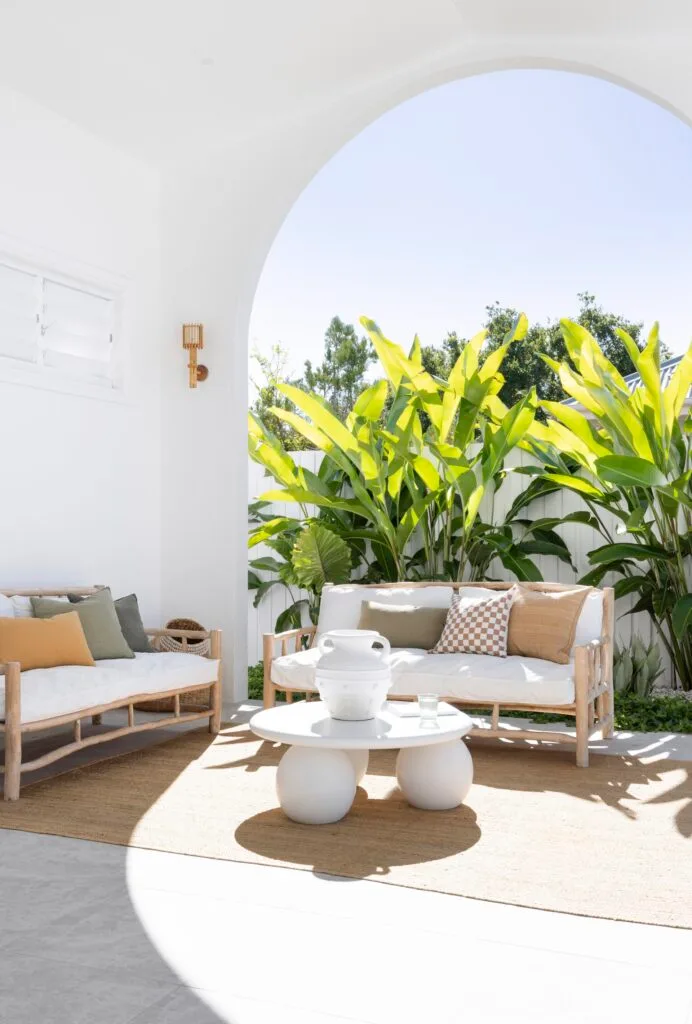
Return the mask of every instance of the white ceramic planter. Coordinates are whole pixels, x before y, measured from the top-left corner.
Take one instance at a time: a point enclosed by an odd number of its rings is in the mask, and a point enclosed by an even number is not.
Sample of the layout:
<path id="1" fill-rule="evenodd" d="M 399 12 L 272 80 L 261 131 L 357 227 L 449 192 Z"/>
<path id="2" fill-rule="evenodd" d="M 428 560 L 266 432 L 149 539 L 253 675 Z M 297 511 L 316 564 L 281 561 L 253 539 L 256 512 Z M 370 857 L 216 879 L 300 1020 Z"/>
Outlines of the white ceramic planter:
<path id="1" fill-rule="evenodd" d="M 374 718 L 385 702 L 391 680 L 391 673 L 388 662 L 390 651 L 389 641 L 376 632 L 367 630 L 333 630 L 320 637 L 318 647 L 321 655 L 316 666 L 316 687 L 332 718 L 348 721 L 362 721 Z"/>

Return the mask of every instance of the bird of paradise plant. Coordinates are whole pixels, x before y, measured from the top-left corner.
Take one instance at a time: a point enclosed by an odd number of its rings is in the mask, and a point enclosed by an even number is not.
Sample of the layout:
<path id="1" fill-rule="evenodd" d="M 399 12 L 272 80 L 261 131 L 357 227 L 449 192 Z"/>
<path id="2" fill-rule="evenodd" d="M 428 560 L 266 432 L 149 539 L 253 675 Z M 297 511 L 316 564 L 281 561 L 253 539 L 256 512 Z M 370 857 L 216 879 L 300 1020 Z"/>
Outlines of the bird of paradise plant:
<path id="1" fill-rule="evenodd" d="M 580 582 L 597 585 L 609 574 L 616 574 L 615 597 L 633 594 L 639 596 L 631 612 L 648 611 L 683 689 L 692 690 L 692 413 L 683 414 L 692 383 L 692 344 L 680 362 L 666 388 L 662 384 L 658 324 L 654 325 L 642 352 L 624 330 L 617 331 L 642 380 L 632 394 L 622 376 L 602 352 L 595 339 L 580 325 L 563 319 L 561 326 L 570 362 L 559 363 L 543 356 L 558 376 L 565 391 L 578 405 L 542 401 L 549 418 L 545 425 L 536 420 L 522 444 L 532 452 L 540 465 L 541 481 L 534 490 L 568 488 L 581 496 L 604 543 L 588 553 L 592 568 Z"/>
<path id="2" fill-rule="evenodd" d="M 344 423 L 337 418 L 324 400 L 290 384 L 278 384 L 279 390 L 294 403 L 297 412 L 276 408 L 271 411 L 308 439 L 325 456 L 317 474 L 299 465 L 259 420 L 250 415 L 250 456 L 262 465 L 278 486 L 260 496 L 265 502 L 289 502 L 298 505 L 299 517 L 264 518 L 251 532 L 250 545 L 265 543 L 292 559 L 286 541 L 317 522 L 349 545 L 354 573 L 371 580 L 484 579 L 495 557 L 518 579 L 541 579 L 532 554 L 556 554 L 571 565 L 569 552 L 549 520 L 491 523 L 482 518 L 482 503 L 501 482 L 505 459 L 533 424 L 537 399 L 533 392 L 509 410 L 496 398 L 503 382 L 499 367 L 510 345 L 521 340 L 528 326 L 522 314 L 507 334 L 502 347 L 481 363 L 480 354 L 486 335 L 483 331 L 466 344 L 447 381 L 432 377 L 424 368 L 417 338 L 409 354 L 386 338 L 372 320 L 362 318 L 380 360 L 384 378 L 364 389 Z M 256 573 L 252 583 L 260 600 L 265 582 Z M 278 569 L 288 579 L 292 570 Z"/>

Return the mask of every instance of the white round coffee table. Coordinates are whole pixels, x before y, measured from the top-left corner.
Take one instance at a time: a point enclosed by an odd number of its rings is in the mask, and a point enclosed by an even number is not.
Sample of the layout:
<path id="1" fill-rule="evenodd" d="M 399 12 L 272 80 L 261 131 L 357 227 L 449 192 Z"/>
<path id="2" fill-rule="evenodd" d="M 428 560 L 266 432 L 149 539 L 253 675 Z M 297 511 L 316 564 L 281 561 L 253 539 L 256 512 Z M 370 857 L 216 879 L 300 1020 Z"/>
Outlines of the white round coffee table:
<path id="1" fill-rule="evenodd" d="M 459 741 L 473 727 L 469 716 L 443 703 L 438 717 L 430 722 L 417 716 L 417 705 L 407 702 L 390 703 L 375 719 L 360 722 L 338 721 L 330 717 L 322 701 L 302 702 L 259 711 L 249 722 L 251 730 L 262 738 L 290 745 L 279 764 L 277 772 L 277 793 L 281 807 L 291 820 L 307 824 L 324 824 L 338 821 L 347 814 L 354 800 L 357 785 L 367 770 L 369 749 L 399 749 L 396 766 L 397 781 L 408 802 L 416 807 L 429 810 L 443 810 L 460 806 L 469 791 L 473 776 L 472 760 L 465 743 Z"/>

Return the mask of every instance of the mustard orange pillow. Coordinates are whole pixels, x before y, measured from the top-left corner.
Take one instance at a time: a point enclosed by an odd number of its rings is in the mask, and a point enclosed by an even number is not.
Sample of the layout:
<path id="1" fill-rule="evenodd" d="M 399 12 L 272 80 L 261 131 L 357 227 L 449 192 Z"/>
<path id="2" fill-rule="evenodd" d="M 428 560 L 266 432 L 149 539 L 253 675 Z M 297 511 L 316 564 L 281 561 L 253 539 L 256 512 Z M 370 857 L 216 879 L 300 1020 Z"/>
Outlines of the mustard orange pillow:
<path id="1" fill-rule="evenodd" d="M 78 613 L 71 612 L 48 619 L 26 618 L 0 618 L 0 662 L 20 661 L 22 671 L 39 668 L 48 668 L 66 665 L 94 666 L 95 663 L 88 646 Z"/>
<path id="2" fill-rule="evenodd" d="M 560 664 L 568 664 L 570 652 L 574 642 L 577 623 L 584 602 L 591 591 L 589 587 L 549 593 L 543 593 L 526 588 L 519 584 L 515 587 L 517 594 L 511 608 L 507 644 L 508 654 L 542 659 Z"/>

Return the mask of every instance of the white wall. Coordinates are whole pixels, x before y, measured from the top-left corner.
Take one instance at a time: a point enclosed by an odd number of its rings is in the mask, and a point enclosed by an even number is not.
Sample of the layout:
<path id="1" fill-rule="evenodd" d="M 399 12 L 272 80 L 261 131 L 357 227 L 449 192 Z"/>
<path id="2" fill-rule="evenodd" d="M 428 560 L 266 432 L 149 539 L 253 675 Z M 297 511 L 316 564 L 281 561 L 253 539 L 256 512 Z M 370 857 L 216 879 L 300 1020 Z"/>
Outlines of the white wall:
<path id="1" fill-rule="evenodd" d="M 157 173 L 45 109 L 16 94 L 0 91 L 0 228 L 5 246 L 40 254 L 51 265 L 73 264 L 125 278 L 123 338 L 125 342 L 129 391 L 127 402 L 111 402 L 0 381 L 0 448 L 2 471 L 2 499 L 0 503 L 0 586 L 109 583 L 117 595 L 137 591 L 145 617 L 155 625 L 160 616 L 160 377 L 161 351 L 159 241 L 159 190 Z"/>

